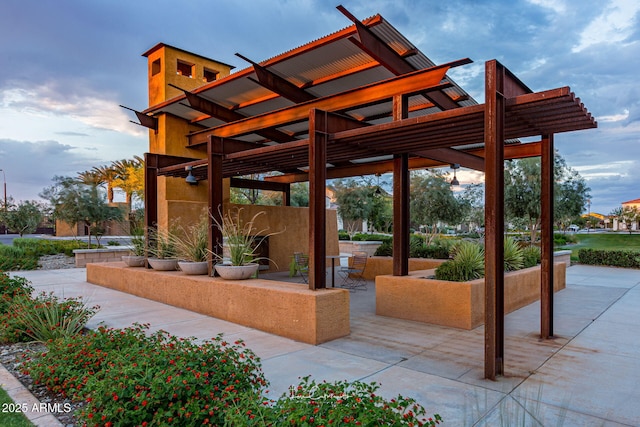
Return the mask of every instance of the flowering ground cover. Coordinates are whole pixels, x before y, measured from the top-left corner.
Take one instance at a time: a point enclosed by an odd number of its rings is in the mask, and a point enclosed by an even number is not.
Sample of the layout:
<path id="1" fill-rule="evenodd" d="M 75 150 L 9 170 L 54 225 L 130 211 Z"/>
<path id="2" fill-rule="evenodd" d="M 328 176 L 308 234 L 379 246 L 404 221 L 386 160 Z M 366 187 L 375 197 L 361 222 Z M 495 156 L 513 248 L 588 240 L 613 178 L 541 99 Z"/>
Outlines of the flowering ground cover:
<path id="1" fill-rule="evenodd" d="M 36 339 L 44 343 L 34 351 L 24 351 L 19 358 L 21 374 L 54 395 L 72 402 L 71 407 L 76 408 L 75 421 L 79 425 L 109 427 L 167 425 L 192 426 L 210 425 L 225 426 L 279 426 L 284 425 L 307 426 L 346 425 L 389 426 L 432 426 L 442 421 L 438 415 L 427 417 L 426 410 L 412 399 L 401 396 L 388 400 L 376 395 L 379 385 L 344 381 L 317 383 L 307 377 L 276 400 L 268 399 L 268 382 L 263 374 L 259 358 L 241 341 L 227 342 L 222 334 L 203 342 L 175 337 L 164 331 L 150 333 L 148 325 L 136 324 L 124 329 L 115 329 L 102 326 L 95 330 L 76 330 L 77 323 L 84 325 L 97 309 L 86 307 L 78 301 L 59 301 L 51 298 L 32 304 L 25 302 L 26 295 L 33 290 L 26 281 L 0 273 L 0 302 L 5 310 L 0 315 L 0 344 L 8 340 Z M 36 331 L 59 331 L 42 337 Z M 16 304 L 23 304 L 23 309 L 15 310 Z M 61 327 L 72 322 L 73 328 Z"/>

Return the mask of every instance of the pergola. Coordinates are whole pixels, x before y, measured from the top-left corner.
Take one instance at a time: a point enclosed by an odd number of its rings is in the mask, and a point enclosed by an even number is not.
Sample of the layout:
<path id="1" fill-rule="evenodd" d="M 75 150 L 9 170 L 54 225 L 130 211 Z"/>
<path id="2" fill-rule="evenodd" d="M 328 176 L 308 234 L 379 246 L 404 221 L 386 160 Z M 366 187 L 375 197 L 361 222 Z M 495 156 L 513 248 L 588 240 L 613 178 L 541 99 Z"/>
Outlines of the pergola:
<path id="1" fill-rule="evenodd" d="M 250 67 L 139 113 L 142 124 L 153 129 L 157 114 L 175 115 L 202 129 L 188 134 L 186 146 L 200 153 L 188 158 L 146 153 L 145 222 L 150 227 L 157 221 L 157 176 L 186 177 L 188 168 L 195 177 L 208 183 L 208 206 L 213 216 L 220 215 L 223 198 L 223 179 L 230 178 L 232 186 L 282 191 L 287 202 L 290 182 L 309 181 L 309 287 L 313 290 L 326 288 L 325 217 L 326 179 L 393 171 L 393 275 L 408 275 L 409 241 L 409 169 L 456 164 L 485 172 L 485 377 L 492 379 L 503 373 L 504 339 L 503 205 L 504 201 L 503 163 L 505 159 L 542 156 L 542 242 L 541 337 L 553 336 L 553 238 L 552 231 L 554 134 L 597 127 L 596 122 L 567 86 L 535 93 L 495 59 L 485 63 L 485 103 L 479 105 L 445 74 L 449 69 L 472 62 L 467 58 L 441 65 L 432 62 L 379 15 L 360 22 L 342 7 L 337 7 L 354 25 L 259 64 L 251 62 Z M 222 239 L 219 229 L 210 227 L 210 247 L 216 251 Z M 246 180 L 244 176 L 278 171 L 263 181 Z M 540 137 L 538 142 L 521 143 L 523 137 Z"/>

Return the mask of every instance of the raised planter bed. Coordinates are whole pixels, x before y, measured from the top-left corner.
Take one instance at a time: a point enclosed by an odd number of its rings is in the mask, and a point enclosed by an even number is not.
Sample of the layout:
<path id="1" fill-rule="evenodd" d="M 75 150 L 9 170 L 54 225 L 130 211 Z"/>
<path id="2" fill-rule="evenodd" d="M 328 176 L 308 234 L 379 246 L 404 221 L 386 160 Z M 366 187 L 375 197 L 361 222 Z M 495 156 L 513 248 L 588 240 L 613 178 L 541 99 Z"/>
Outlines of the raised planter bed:
<path id="1" fill-rule="evenodd" d="M 117 262 L 121 261 L 121 257 L 132 254 L 131 248 L 127 246 L 118 246 L 116 247 L 111 247 L 96 249 L 77 249 L 73 250 L 75 257 L 75 265 L 79 268 L 85 267 L 88 263 L 105 262 Z"/>
<path id="2" fill-rule="evenodd" d="M 350 333 L 349 292 L 344 289 L 326 289 L 311 291 L 305 285 L 261 279 L 229 280 L 206 276 L 191 276 L 178 271 L 170 272 L 128 268 L 123 262 L 87 264 L 87 278 L 88 282 L 232 322 L 314 345 L 345 336 Z"/>
<path id="3" fill-rule="evenodd" d="M 380 315 L 470 330 L 484 324 L 484 279 L 465 282 L 453 282 L 425 278 L 433 275 L 433 270 L 414 272 L 409 276 L 377 276 L 376 281 L 376 314 Z M 540 295 L 540 267 L 538 266 L 505 274 L 505 314 L 539 300 Z M 557 261 L 554 265 L 554 292 L 566 287 L 566 263 Z"/>

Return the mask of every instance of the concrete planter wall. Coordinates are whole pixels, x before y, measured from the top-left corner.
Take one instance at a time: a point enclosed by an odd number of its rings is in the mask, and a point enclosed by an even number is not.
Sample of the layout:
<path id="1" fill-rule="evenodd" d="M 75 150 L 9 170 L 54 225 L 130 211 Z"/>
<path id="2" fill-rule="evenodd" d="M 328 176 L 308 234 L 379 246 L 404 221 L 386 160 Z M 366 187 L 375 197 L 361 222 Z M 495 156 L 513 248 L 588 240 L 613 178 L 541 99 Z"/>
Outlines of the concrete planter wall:
<path id="1" fill-rule="evenodd" d="M 239 324 L 314 345 L 345 336 L 350 333 L 349 301 L 349 291 L 344 289 L 324 289 L 313 291 L 302 285 L 262 279 L 228 280 L 206 276 L 190 276 L 178 271 L 167 272 L 144 269 L 127 268 L 123 263 L 97 263 L 87 265 L 87 281 L 92 283 Z"/>
<path id="2" fill-rule="evenodd" d="M 121 261 L 121 257 L 124 256 L 132 255 L 133 253 L 129 247 L 125 246 L 111 247 L 97 249 L 77 249 L 73 250 L 75 258 L 75 266 L 79 268 L 85 267 L 88 263 L 105 262 L 116 262 Z"/>
<path id="3" fill-rule="evenodd" d="M 408 276 L 380 276 L 376 278 L 376 314 L 385 316 L 471 330 L 484 323 L 484 279 L 465 282 L 452 282 L 424 278 L 433 275 L 433 270 L 427 270 Z M 539 300 L 540 295 L 540 267 L 538 266 L 505 274 L 505 314 Z M 554 288 L 556 292 L 566 287 L 566 263 L 556 262 L 554 266 Z"/>
<path id="4" fill-rule="evenodd" d="M 362 251 L 367 252 L 369 257 L 373 256 L 378 248 L 378 247 L 382 245 L 382 241 L 348 241 L 341 240 L 339 243 L 339 249 L 341 254 L 350 254 L 356 251 Z"/>

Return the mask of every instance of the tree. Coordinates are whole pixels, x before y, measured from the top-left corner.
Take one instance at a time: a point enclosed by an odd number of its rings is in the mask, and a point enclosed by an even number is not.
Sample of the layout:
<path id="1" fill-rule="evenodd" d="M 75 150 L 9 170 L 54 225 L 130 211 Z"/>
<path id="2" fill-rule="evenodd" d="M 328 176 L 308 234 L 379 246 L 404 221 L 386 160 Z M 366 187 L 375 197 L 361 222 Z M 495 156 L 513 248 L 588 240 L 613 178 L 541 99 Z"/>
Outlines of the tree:
<path id="1" fill-rule="evenodd" d="M 506 220 L 514 222 L 523 221 L 531 233 L 531 242 L 535 241 L 541 220 L 541 202 L 540 157 L 535 157 L 510 161 L 505 164 L 505 181 L 504 202 Z M 557 152 L 554 163 L 554 220 L 565 225 L 569 219 L 578 215 L 584 210 L 590 189 L 578 172 L 571 169 Z"/>
<path id="2" fill-rule="evenodd" d="M 24 201 L 15 206 L 11 206 L 7 211 L 0 212 L 0 216 L 8 229 L 18 232 L 21 238 L 24 234 L 34 233 L 41 222 L 43 218 L 43 208 L 37 201 Z"/>
<path id="3" fill-rule="evenodd" d="M 122 212 L 117 208 L 108 206 L 104 194 L 101 194 L 97 185 L 88 185 L 70 177 L 54 176 L 54 185 L 44 189 L 40 196 L 50 202 L 53 207 L 54 217 L 68 223 L 74 229 L 77 224 L 82 223 L 87 227 L 90 247 L 92 230 L 100 227 L 103 222 L 122 219 Z"/>
<path id="4" fill-rule="evenodd" d="M 458 195 L 458 199 L 462 206 L 463 213 L 463 217 L 462 221 L 467 223 L 471 229 L 472 226 L 479 227 L 484 224 L 484 185 L 482 184 L 476 183 L 467 185 L 462 192 Z"/>
<path id="5" fill-rule="evenodd" d="M 439 171 L 419 171 L 412 174 L 410 185 L 410 207 L 411 223 L 417 226 L 424 225 L 431 231 L 431 236 L 426 243 L 428 244 L 438 231 L 438 223 L 457 225 L 461 223 L 464 214 L 463 205 L 454 195 L 450 185 L 443 173 Z"/>
<path id="6" fill-rule="evenodd" d="M 131 211 L 133 198 L 135 196 L 141 199 L 143 198 L 144 190 L 144 160 L 137 156 L 134 156 L 134 159 L 125 159 L 113 162 L 111 167 L 114 173 L 112 184 L 113 187 L 118 188 L 125 193 L 126 201 Z"/>
<path id="7" fill-rule="evenodd" d="M 623 207 L 619 207 L 613 210 L 609 215 L 616 217 L 618 221 L 624 223 L 629 234 L 633 233 L 632 232 L 632 226 L 640 217 L 640 212 L 636 206 L 627 206 Z"/>
<path id="8" fill-rule="evenodd" d="M 372 230 L 387 232 L 391 226 L 393 221 L 392 212 L 392 202 L 389 196 L 379 184 L 373 184 L 371 177 L 364 177 L 357 179 L 352 178 L 334 180 L 332 186 L 334 190 L 336 200 L 338 213 L 344 222 L 349 222 L 366 221 Z"/>

